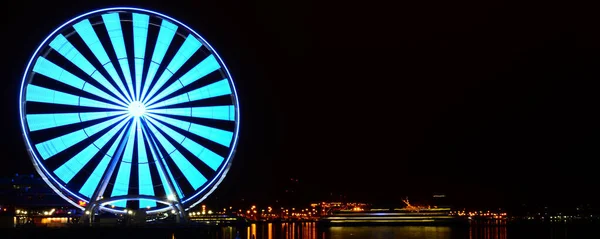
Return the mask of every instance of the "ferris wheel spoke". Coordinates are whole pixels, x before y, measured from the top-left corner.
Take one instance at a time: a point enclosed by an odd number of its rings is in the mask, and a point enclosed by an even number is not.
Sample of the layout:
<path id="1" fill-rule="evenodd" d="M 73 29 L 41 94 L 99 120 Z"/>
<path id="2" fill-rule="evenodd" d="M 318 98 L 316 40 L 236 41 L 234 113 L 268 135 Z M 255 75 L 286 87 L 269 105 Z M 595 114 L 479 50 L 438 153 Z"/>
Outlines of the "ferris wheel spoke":
<path id="1" fill-rule="evenodd" d="M 106 118 L 119 115 L 125 114 L 125 111 L 113 111 L 109 112 L 95 112 L 73 113 L 59 113 L 37 114 L 28 114 L 26 117 L 28 126 L 30 131 L 35 131 L 58 127 L 68 125 Z"/>
<path id="2" fill-rule="evenodd" d="M 124 103 L 116 99 L 105 92 L 99 89 L 76 76 L 50 61 L 45 58 L 40 56 L 36 62 L 33 69 L 34 72 L 38 73 L 67 85 L 100 97 L 104 99 L 125 107 L 128 107 Z"/>
<path id="3" fill-rule="evenodd" d="M 135 134 L 138 121 L 137 118 L 134 118 L 130 128 L 127 130 L 130 130 L 129 135 L 123 156 L 119 165 L 117 175 L 111 195 L 111 197 L 120 196 L 129 194 L 130 183 L 131 169 L 133 161 L 133 153 L 135 141 Z M 117 201 L 113 205 L 121 207 L 126 207 L 127 201 Z"/>
<path id="4" fill-rule="evenodd" d="M 128 116 L 121 116 L 116 118 L 93 125 L 49 140 L 36 144 L 35 147 L 42 157 L 45 160 L 80 142 L 87 138 L 104 129 L 122 120 Z"/>
<path id="5" fill-rule="evenodd" d="M 129 92 L 130 99 L 135 99 L 134 94 L 133 85 L 125 44 L 121 25 L 121 21 L 118 13 L 111 13 L 107 14 L 103 14 L 102 18 L 107 31 L 111 42 L 119 63 L 128 88 Z"/>
<path id="6" fill-rule="evenodd" d="M 86 196 L 91 199 L 92 195 L 97 189 L 103 176 L 106 171 L 109 164 L 113 157 L 115 157 L 115 152 L 123 137 L 127 129 L 123 129 L 125 125 L 118 124 L 120 125 L 114 128 L 116 128 L 121 131 L 117 139 L 115 140 L 110 148 L 102 158 L 98 164 L 83 185 L 79 191 L 82 194 Z M 125 122 L 130 122 L 128 121 L 122 121 Z"/>
<path id="7" fill-rule="evenodd" d="M 53 49 L 61 54 L 61 55 L 83 71 L 88 75 L 99 83 L 113 94 L 119 98 L 125 104 L 127 101 L 121 93 L 111 84 L 106 80 L 103 75 L 99 73 L 95 67 L 65 38 L 62 34 L 56 37 L 49 45 Z"/>
<path id="8" fill-rule="evenodd" d="M 103 66 L 113 80 L 130 103 L 132 101 L 124 85 L 115 68 L 107 54 L 90 22 L 86 19 L 78 23 L 73 26 L 81 38 Z"/>
<path id="9" fill-rule="evenodd" d="M 138 165 L 138 174 L 139 178 L 138 183 L 138 190 L 139 195 L 144 195 L 155 196 L 153 185 L 152 177 L 150 171 L 150 167 L 146 150 L 145 146 L 145 142 L 142 130 L 141 122 L 137 124 L 136 132 L 137 130 L 137 136 L 136 141 L 137 145 Z M 141 208 L 152 207 L 156 207 L 156 202 L 149 200 L 140 200 L 139 207 Z"/>
<path id="10" fill-rule="evenodd" d="M 109 140 L 115 136 L 119 129 L 123 127 L 126 121 L 121 121 L 118 125 L 107 132 L 80 152 L 74 156 L 55 170 L 54 169 L 54 173 L 65 183 L 69 183 L 74 176 L 81 171 L 81 170 L 106 144 Z"/>
<path id="11" fill-rule="evenodd" d="M 182 66 L 186 62 L 190 59 L 189 58 L 203 45 L 194 37 L 189 35 L 184 42 L 169 64 L 167 65 L 166 69 L 159 78 L 155 84 L 151 89 L 147 96 L 143 101 L 145 103 L 154 96 L 154 95 Z"/>
<path id="12" fill-rule="evenodd" d="M 210 167 L 215 172 L 221 164 L 223 162 L 224 158 L 205 147 L 196 142 L 192 139 L 181 134 L 167 126 L 149 117 L 148 118 L 149 121 L 158 128 L 160 128 L 163 132 L 189 152 L 201 161 L 206 165 Z M 180 128 L 184 130 L 192 130 L 194 134 L 198 134 L 198 131 L 195 131 L 193 124 L 187 123 L 187 127 L 184 122 L 177 122 L 177 119 L 169 122 L 171 122 L 173 126 Z M 212 136 L 213 139 L 219 137 L 215 136 Z M 165 119 L 169 121 L 169 118 Z M 210 138 L 210 133 L 208 135 Z"/>
<path id="13" fill-rule="evenodd" d="M 151 105 L 155 102 L 160 100 L 167 96 L 184 87 L 200 79 L 214 71 L 220 68 L 220 66 L 213 55 L 209 55 L 208 57 L 203 60 L 198 64 L 164 90 L 159 93 L 156 97 L 147 102 L 147 105 Z"/>
<path id="14" fill-rule="evenodd" d="M 220 106 L 191 107 L 183 108 L 177 108 L 155 109 L 151 109 L 146 112 L 152 113 L 166 115 L 182 116 L 189 117 L 211 119 L 216 120 L 235 121 L 235 105 L 222 105 Z"/>
<path id="15" fill-rule="evenodd" d="M 148 133 L 146 127 L 142 127 L 142 131 L 147 143 L 149 144 L 151 150 L 150 151 L 152 156 L 155 160 L 155 164 L 158 170 L 159 176 L 167 197 L 174 195 L 172 190 L 175 190 L 179 198 L 183 198 L 184 196 L 177 182 L 174 178 L 171 171 L 165 161 L 160 152 L 154 152 L 158 151 L 159 147 L 154 141 L 152 137 Z M 171 189 L 169 185 L 172 185 L 174 189 Z M 165 171 L 169 176 L 167 179 L 167 175 L 165 175 Z"/>
<path id="16" fill-rule="evenodd" d="M 191 186 L 196 190 L 208 181 L 207 180 L 194 165 L 179 152 L 176 147 L 169 142 L 153 125 L 152 123 L 147 124 L 149 128 L 160 144 L 168 153 L 172 160 L 182 173 Z M 183 141 L 186 138 L 179 138 Z"/>
<path id="17" fill-rule="evenodd" d="M 119 106 L 86 98 L 42 87 L 31 84 L 27 86 L 27 94 L 26 99 L 27 101 L 44 103 L 53 104 L 58 104 L 67 105 L 88 107 L 108 109 L 119 110 L 125 110 L 126 108 Z"/>
<path id="18" fill-rule="evenodd" d="M 176 32 L 178 27 L 166 20 L 162 20 L 158 36 L 153 53 L 151 62 L 150 63 L 140 99 L 144 101 L 145 96 L 148 91 L 151 84 L 166 53 Z"/>
<path id="19" fill-rule="evenodd" d="M 148 110 L 178 104 L 200 100 L 211 98 L 219 96 L 231 94 L 231 89 L 229 84 L 226 79 L 224 79 L 219 81 L 205 86 L 173 97 L 162 101 L 147 105 L 149 106 L 145 108 Z"/>
<path id="20" fill-rule="evenodd" d="M 144 61 L 148 32 L 149 16 L 144 14 L 132 13 L 133 23 L 134 54 L 135 68 L 135 82 L 136 86 L 135 93 L 135 100 L 140 100 L 141 94 L 141 87 L 143 71 Z"/>
<path id="21" fill-rule="evenodd" d="M 180 120 L 154 114 L 148 113 L 148 115 L 152 123 L 156 122 L 152 118 L 162 121 L 168 124 L 181 129 L 192 133 L 201 137 L 209 140 L 219 144 L 226 147 L 229 147 L 233 138 L 233 133 L 229 131 L 219 129 L 202 125 Z"/>

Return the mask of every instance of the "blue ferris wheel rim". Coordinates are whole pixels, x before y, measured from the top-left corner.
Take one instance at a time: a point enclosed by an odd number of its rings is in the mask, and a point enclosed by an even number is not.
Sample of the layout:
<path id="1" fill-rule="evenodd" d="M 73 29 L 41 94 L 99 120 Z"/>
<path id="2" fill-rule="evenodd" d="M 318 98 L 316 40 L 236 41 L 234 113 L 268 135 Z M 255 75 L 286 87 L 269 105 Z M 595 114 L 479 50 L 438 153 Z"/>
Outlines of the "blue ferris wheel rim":
<path id="1" fill-rule="evenodd" d="M 239 137 L 240 117 L 239 102 L 236 88 L 228 68 L 225 63 L 214 48 L 199 34 L 191 28 L 183 23 L 173 18 L 158 12 L 140 8 L 130 7 L 113 7 L 109 8 L 104 8 L 88 12 L 73 18 L 59 26 L 41 42 L 29 60 L 25 69 L 21 82 L 19 101 L 19 111 L 21 119 L 21 128 L 28 152 L 36 169 L 45 182 L 60 196 L 68 202 L 81 209 L 84 209 L 72 199 L 68 198 L 69 195 L 81 201 L 88 202 L 88 200 L 73 192 L 52 175 L 44 165 L 43 161 L 38 157 L 29 137 L 28 129 L 25 122 L 26 114 L 24 110 L 26 102 L 23 98 L 27 94 L 24 90 L 31 80 L 33 73 L 32 65 L 40 55 L 43 49 L 49 47 L 49 40 L 55 37 L 67 28 L 76 22 L 102 13 L 106 13 L 116 11 L 125 11 L 131 13 L 135 12 L 148 14 L 152 17 L 156 17 L 170 21 L 185 28 L 184 29 L 195 37 L 215 56 L 225 74 L 231 88 L 231 95 L 235 110 L 233 136 L 229 152 L 214 176 L 192 195 L 187 197 L 181 201 L 188 208 L 193 207 L 208 197 L 217 187 L 225 177 L 231 165 L 231 162 L 236 150 Z M 149 213 L 163 211 L 169 209 L 169 207 L 148 211 Z M 124 126 L 123 131 L 127 130 Z"/>

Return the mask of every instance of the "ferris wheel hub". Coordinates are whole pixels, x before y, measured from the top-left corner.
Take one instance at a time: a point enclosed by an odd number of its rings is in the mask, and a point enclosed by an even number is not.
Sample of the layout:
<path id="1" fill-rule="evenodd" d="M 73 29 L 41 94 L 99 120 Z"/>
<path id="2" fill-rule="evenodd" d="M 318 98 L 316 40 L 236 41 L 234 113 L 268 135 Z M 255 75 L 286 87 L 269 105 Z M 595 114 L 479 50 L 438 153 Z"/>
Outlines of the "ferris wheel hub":
<path id="1" fill-rule="evenodd" d="M 128 111 L 130 115 L 134 117 L 138 117 L 142 116 L 146 113 L 146 109 L 144 104 L 142 102 L 136 101 L 132 101 L 134 102 L 131 102 L 128 108 Z"/>

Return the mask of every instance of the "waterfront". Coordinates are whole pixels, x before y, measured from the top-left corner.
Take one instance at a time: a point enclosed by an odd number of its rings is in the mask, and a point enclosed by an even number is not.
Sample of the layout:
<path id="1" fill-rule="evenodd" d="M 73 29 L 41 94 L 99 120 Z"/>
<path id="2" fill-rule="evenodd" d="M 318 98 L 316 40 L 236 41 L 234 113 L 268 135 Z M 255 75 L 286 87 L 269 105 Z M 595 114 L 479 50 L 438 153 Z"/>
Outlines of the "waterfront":
<path id="1" fill-rule="evenodd" d="M 89 239 L 102 238 L 116 239 L 121 238 L 131 238 L 133 234 L 137 238 L 156 239 L 186 239 L 190 238 L 199 239 L 203 238 L 212 239 L 340 239 L 344 238 L 357 239 L 477 239 L 513 239 L 517 238 L 566 239 L 600 238 L 600 232 L 595 225 L 521 225 L 471 226 L 458 227 L 442 226 L 386 226 L 352 227 L 337 227 L 321 228 L 311 221 L 302 223 L 265 223 L 251 224 L 245 227 L 234 227 L 230 226 L 203 228 L 170 228 L 166 227 L 156 228 L 23 228 L 8 229 L 2 234 L 9 238 L 79 238 L 83 236 Z"/>

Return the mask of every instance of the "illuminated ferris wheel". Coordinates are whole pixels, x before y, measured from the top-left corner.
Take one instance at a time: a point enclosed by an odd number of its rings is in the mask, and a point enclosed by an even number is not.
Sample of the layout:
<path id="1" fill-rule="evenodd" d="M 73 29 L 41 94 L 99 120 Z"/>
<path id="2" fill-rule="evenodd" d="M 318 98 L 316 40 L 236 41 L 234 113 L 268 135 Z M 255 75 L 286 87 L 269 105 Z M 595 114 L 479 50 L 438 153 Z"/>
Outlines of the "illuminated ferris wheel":
<path id="1" fill-rule="evenodd" d="M 134 8 L 111 8 L 90 12 L 77 17 L 60 26 L 43 41 L 32 56 L 23 76 L 20 95 L 21 126 L 27 146 L 36 169 L 48 184 L 63 198 L 86 212 L 98 210 L 121 213 L 134 209 L 150 214 L 173 210 L 182 212 L 202 201 L 215 189 L 229 169 L 237 142 L 239 126 L 239 112 L 236 91 L 228 70 L 216 51 L 197 33 L 177 20 L 156 12 Z"/>

